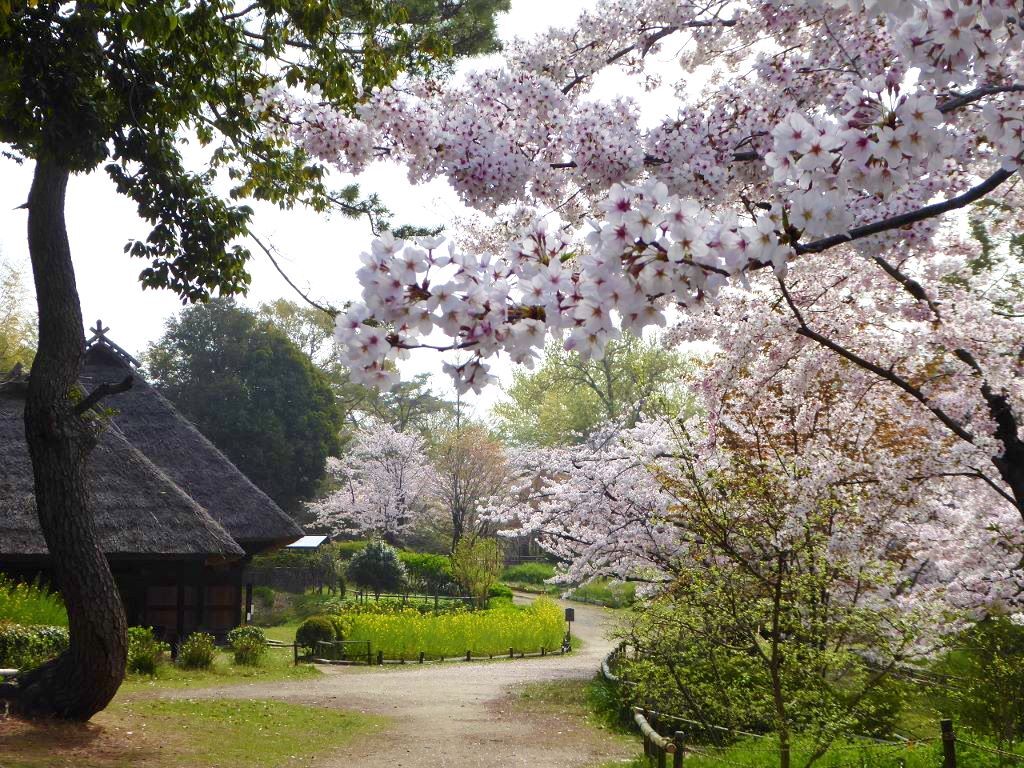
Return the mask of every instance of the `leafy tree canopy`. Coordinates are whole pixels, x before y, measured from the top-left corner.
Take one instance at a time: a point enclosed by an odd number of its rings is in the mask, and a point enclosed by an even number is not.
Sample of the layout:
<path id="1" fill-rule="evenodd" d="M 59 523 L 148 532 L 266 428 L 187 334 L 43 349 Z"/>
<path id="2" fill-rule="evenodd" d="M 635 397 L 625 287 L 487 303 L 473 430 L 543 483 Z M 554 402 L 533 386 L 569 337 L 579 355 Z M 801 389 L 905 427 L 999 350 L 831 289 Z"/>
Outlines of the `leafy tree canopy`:
<path id="1" fill-rule="evenodd" d="M 645 341 L 631 335 L 624 335 L 621 340 L 610 342 L 602 360 L 585 360 L 577 353 L 567 352 L 559 342 L 553 341 L 546 346 L 543 364 L 534 372 L 516 372 L 506 394 L 508 399 L 494 405 L 493 414 L 497 418 L 499 434 L 509 443 L 521 445 L 555 446 L 581 441 L 598 425 L 610 420 L 622 420 L 626 427 L 633 426 L 644 411 L 670 411 L 678 409 L 683 401 L 677 385 L 685 371 L 685 363 L 677 353 L 666 350 L 657 340 Z"/>
<path id="2" fill-rule="evenodd" d="M 6 375 L 17 363 L 27 368 L 31 365 L 37 341 L 35 317 L 27 307 L 27 292 L 21 271 L 13 264 L 0 260 L 0 378 Z"/>
<path id="3" fill-rule="evenodd" d="M 345 2 L 273 0 L 239 4 L 227 0 L 131 2 L 124 0 L 67 3 L 0 0 L 0 143 L 8 145 L 10 157 L 43 160 L 75 173 L 103 166 L 120 192 L 135 201 L 140 215 L 153 225 L 148 235 L 128 242 L 126 251 L 149 262 L 140 277 L 146 287 L 169 287 L 189 301 L 245 291 L 250 279 L 244 265 L 250 252 L 233 241 L 247 232 L 252 210 L 235 202 L 249 197 L 289 207 L 297 203 L 369 217 L 376 226 L 387 226 L 386 210 L 375 196 L 360 200 L 357 186 L 333 189 L 324 166 L 264 129 L 262 116 L 252 109 L 254 96 L 273 86 L 298 86 L 317 92 L 324 102 L 351 113 L 365 95 L 405 73 L 420 74 L 448 68 L 455 55 L 495 51 L 494 13 L 508 9 L 508 0 Z M 195 138 L 204 150 L 203 171 L 188 170 L 183 153 L 186 136 Z M 229 200 L 216 195 L 213 181 L 226 177 L 231 183 Z"/>
<path id="4" fill-rule="evenodd" d="M 260 488 L 285 509 L 295 511 L 301 501 L 314 495 L 323 474 L 326 457 L 337 452 L 342 419 L 328 379 L 281 330 L 228 299 L 217 299 L 206 304 L 190 306 L 168 321 L 164 336 L 147 351 L 146 364 L 162 392 Z"/>

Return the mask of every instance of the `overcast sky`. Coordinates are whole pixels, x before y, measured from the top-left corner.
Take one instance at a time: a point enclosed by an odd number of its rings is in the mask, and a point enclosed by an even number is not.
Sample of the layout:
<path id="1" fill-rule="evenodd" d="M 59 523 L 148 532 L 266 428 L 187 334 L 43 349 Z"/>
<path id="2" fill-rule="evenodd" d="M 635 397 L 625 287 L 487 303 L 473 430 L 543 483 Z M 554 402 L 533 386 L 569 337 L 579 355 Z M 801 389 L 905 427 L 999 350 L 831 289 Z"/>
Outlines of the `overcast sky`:
<path id="1" fill-rule="evenodd" d="M 136 214 L 133 202 L 117 194 L 104 171 L 72 177 L 67 194 L 67 222 L 87 328 L 100 318 L 110 329 L 110 336 L 130 352 L 139 353 L 161 334 L 165 320 L 181 307 L 174 295 L 166 291 L 143 291 L 136 278 L 146 264 L 123 254 L 123 246 L 130 237 L 144 237 L 149 228 Z M 367 248 L 373 236 L 365 222 L 325 216 L 300 209 L 281 211 L 271 206 L 257 205 L 252 227 L 255 234 L 270 241 L 283 253 L 282 266 L 301 288 L 309 288 L 312 295 L 337 304 L 358 297 L 354 277 L 360 251 Z M 413 187 L 407 180 L 402 168 L 392 163 L 377 163 L 358 179 L 365 192 L 377 192 L 393 212 L 395 222 L 444 226 L 466 211 L 444 179 Z M 33 167 L 0 158 L 0 258 L 27 264 L 26 212 L 16 208 L 26 201 Z M 590 0 L 513 0 L 511 11 L 498 20 L 502 39 L 532 36 L 553 25 L 569 25 L 581 9 L 593 4 Z M 281 297 L 299 300 L 265 257 L 255 249 L 249 268 L 253 279 L 249 293 L 242 301 L 252 306 Z M 440 374 L 441 355 L 419 351 L 401 366 L 406 374 L 427 371 L 435 375 L 435 389 L 452 394 L 448 377 Z M 480 397 L 467 396 L 480 417 L 501 394 L 499 387 L 491 387 Z M 629 89 L 628 82 L 613 75 L 597 91 L 605 98 Z M 511 365 L 502 361 L 495 369 L 504 383 L 510 379 Z M 486 61 L 465 62 L 460 69 L 480 68 Z"/>

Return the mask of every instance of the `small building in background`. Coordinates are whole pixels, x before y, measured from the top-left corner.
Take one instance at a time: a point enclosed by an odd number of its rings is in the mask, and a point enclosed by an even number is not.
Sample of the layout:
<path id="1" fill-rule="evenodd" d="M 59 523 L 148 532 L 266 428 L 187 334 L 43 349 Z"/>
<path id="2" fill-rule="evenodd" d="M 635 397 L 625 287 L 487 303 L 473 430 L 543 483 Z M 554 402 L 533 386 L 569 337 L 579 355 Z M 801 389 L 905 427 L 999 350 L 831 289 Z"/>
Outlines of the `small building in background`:
<path id="1" fill-rule="evenodd" d="M 301 538 L 285 547 L 285 551 L 306 552 L 312 552 L 317 550 L 330 541 L 328 535 L 311 535 L 307 534 L 302 536 Z"/>
<path id="2" fill-rule="evenodd" d="M 167 640 L 176 641 L 199 629 L 221 637 L 251 614 L 252 585 L 244 581 L 245 567 L 251 556 L 287 545 L 302 537 L 302 530 L 138 373 L 139 362 L 107 337 L 99 321 L 88 343 L 80 382 L 87 393 L 102 383 L 116 383 L 133 374 L 133 387 L 103 404 L 114 411 L 89 459 L 87 474 L 97 528 L 120 591 L 130 625 L 152 626 Z M 49 556 L 36 516 L 32 470 L 25 439 L 23 419 L 25 380 L 9 380 L 0 387 L 0 571 L 21 578 L 48 577 Z"/>

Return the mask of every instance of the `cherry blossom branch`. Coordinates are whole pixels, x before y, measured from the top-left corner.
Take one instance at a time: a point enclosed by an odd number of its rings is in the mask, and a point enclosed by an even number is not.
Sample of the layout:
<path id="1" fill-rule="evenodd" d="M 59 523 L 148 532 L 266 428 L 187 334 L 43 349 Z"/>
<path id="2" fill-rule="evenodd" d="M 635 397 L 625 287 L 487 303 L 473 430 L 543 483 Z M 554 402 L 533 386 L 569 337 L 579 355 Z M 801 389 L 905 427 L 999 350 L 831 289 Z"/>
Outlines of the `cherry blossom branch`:
<path id="1" fill-rule="evenodd" d="M 784 298 L 799 326 L 797 330 L 798 334 L 810 339 L 859 366 L 892 383 L 922 404 L 951 431 L 966 442 L 973 444 L 975 439 L 972 433 L 967 430 L 938 406 L 933 405 L 926 395 L 892 370 L 883 368 L 850 350 L 809 327 L 789 292 L 783 278 L 779 277 L 778 281 Z"/>
<path id="2" fill-rule="evenodd" d="M 738 22 L 734 19 L 708 19 L 706 20 L 696 20 L 678 25 L 668 26 L 645 39 L 642 44 L 633 44 L 622 48 L 603 61 L 604 65 L 608 66 L 639 48 L 642 56 L 646 56 L 654 45 L 662 39 L 684 29 L 705 28 L 717 26 L 726 27 L 733 27 Z M 572 90 L 594 74 L 594 72 L 586 75 L 578 75 L 561 89 L 564 94 L 569 94 Z"/>
<path id="3" fill-rule="evenodd" d="M 1010 85 L 1000 86 L 982 86 L 966 93 L 949 98 L 937 107 L 939 111 L 945 114 L 986 97 L 1003 93 L 1024 92 L 1024 84 L 1016 83 Z"/>
<path id="4" fill-rule="evenodd" d="M 1016 170 L 999 169 L 978 185 L 955 197 L 906 213 L 853 228 L 847 232 L 824 238 L 804 244 L 797 243 L 792 246 L 797 254 L 819 253 L 836 246 L 861 239 L 887 231 L 908 226 L 966 206 L 980 199 L 997 188 L 1016 174 Z"/>

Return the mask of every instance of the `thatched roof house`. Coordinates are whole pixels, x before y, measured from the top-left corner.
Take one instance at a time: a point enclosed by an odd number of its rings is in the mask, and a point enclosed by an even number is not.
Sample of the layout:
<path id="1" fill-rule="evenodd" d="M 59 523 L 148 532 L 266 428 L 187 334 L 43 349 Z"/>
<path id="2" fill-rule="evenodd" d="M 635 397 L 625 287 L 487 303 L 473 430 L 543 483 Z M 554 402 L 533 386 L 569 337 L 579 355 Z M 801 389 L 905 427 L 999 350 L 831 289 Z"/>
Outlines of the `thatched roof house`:
<path id="1" fill-rule="evenodd" d="M 303 531 L 136 372 L 138 362 L 108 338 L 100 322 L 89 340 L 81 380 L 86 392 L 105 382 L 120 382 L 129 372 L 135 375 L 133 387 L 105 403 L 116 411 L 89 460 L 88 476 L 99 535 L 119 583 L 131 623 L 159 627 L 173 639 L 200 627 L 221 634 L 241 621 L 243 587 L 246 594 L 246 615 L 251 608 L 251 587 L 242 583 L 243 568 L 251 555 L 296 541 Z M 0 388 L 0 570 L 26 575 L 47 571 L 48 553 L 36 518 L 32 474 L 23 425 L 24 387 L 11 383 Z"/>

